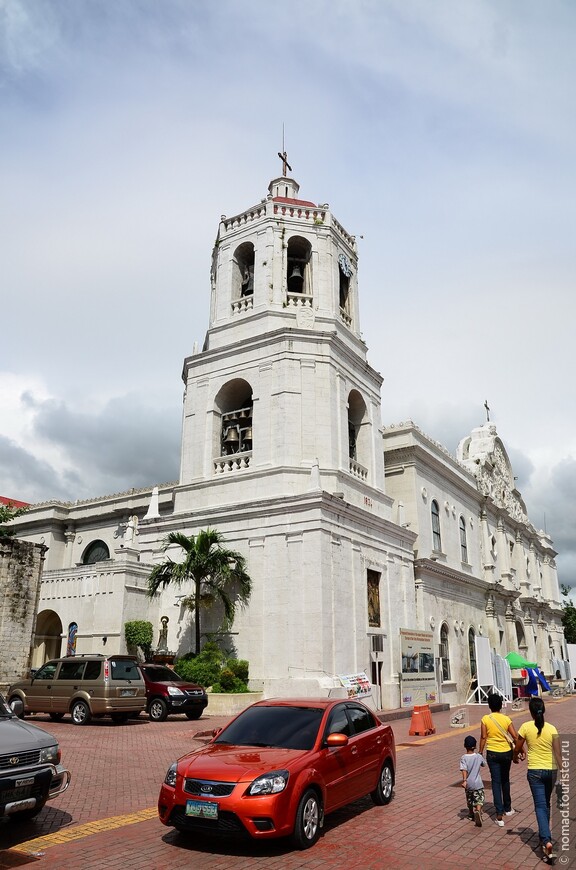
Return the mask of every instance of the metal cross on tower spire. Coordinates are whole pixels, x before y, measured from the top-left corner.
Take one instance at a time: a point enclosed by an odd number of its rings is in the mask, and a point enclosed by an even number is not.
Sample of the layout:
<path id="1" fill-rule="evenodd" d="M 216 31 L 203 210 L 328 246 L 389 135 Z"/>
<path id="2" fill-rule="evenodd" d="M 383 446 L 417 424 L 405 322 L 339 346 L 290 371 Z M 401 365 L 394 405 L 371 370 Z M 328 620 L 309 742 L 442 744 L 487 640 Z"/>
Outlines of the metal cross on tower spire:
<path id="1" fill-rule="evenodd" d="M 286 169 L 292 171 L 292 167 L 290 165 L 287 160 L 287 154 L 285 150 L 282 152 L 278 152 L 278 157 L 282 160 L 283 166 L 283 176 L 286 176 Z"/>
<path id="2" fill-rule="evenodd" d="M 283 123 L 282 140 L 282 152 L 278 152 L 278 157 L 282 160 L 283 168 L 283 175 L 285 178 L 287 169 L 292 172 L 292 168 L 287 160 L 287 153 L 285 149 L 284 138 L 284 125 Z"/>
<path id="3" fill-rule="evenodd" d="M 486 398 L 484 405 L 484 407 L 486 411 L 487 418 L 487 422 L 491 421 L 490 420 L 490 415 L 489 417 L 490 411 L 490 409 Z"/>

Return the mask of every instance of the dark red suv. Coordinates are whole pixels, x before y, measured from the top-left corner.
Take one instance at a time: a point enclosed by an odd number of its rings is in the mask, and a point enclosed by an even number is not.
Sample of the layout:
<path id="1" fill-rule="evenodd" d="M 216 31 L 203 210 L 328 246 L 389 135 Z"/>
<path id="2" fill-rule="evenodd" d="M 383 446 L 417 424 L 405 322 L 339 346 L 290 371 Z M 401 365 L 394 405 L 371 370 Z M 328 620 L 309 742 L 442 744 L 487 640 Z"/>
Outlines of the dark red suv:
<path id="1" fill-rule="evenodd" d="M 152 721 L 164 721 L 170 713 L 184 713 L 188 719 L 198 719 L 207 705 L 208 699 L 205 690 L 200 686 L 182 679 L 172 670 L 164 665 L 154 664 L 142 664 L 141 669 L 146 687 L 147 711 Z"/>

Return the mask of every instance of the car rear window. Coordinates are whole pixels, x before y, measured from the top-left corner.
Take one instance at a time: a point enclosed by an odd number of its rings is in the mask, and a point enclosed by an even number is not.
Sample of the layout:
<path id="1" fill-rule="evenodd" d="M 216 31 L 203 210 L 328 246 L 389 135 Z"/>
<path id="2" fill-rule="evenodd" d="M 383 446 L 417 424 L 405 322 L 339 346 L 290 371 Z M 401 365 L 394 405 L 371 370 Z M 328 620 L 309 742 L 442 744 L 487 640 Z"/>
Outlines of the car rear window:
<path id="1" fill-rule="evenodd" d="M 302 750 L 308 750 L 313 747 L 323 715 L 324 710 L 317 708 L 282 706 L 250 707 L 220 733 L 214 742 L 242 746 L 266 746 Z"/>
<path id="2" fill-rule="evenodd" d="M 136 663 L 131 660 L 114 659 L 110 660 L 111 672 L 111 678 L 113 679 L 142 680 L 141 675 Z"/>

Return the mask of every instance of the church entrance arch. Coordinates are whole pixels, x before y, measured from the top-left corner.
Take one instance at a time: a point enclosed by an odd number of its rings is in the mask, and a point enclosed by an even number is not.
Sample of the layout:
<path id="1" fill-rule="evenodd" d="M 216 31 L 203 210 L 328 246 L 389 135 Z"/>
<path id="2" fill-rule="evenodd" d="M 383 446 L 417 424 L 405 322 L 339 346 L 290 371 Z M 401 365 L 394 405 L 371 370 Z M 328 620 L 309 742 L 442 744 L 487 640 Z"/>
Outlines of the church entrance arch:
<path id="1" fill-rule="evenodd" d="M 45 610 L 38 613 L 36 624 L 36 630 L 34 638 L 34 646 L 32 658 L 32 667 L 35 668 L 39 667 L 47 661 L 61 656 L 61 645 L 63 629 L 61 620 L 57 613 L 51 610 Z"/>

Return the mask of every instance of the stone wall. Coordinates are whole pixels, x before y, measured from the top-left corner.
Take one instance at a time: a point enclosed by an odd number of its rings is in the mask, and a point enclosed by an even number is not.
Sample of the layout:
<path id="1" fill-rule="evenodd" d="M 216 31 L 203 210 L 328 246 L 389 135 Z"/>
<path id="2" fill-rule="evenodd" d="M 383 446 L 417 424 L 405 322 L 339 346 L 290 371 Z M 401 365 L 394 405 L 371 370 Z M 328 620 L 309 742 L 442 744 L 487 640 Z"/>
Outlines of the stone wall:
<path id="1" fill-rule="evenodd" d="M 47 547 L 8 537 L 0 537 L 0 691 L 4 691 L 9 684 L 22 677 L 30 668 L 30 659 L 44 558 Z"/>

